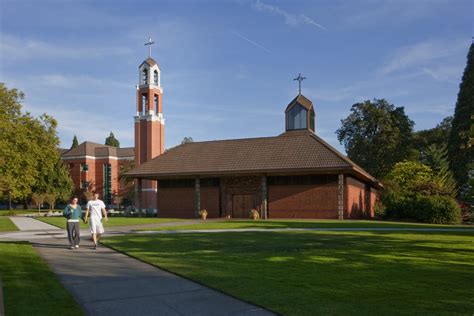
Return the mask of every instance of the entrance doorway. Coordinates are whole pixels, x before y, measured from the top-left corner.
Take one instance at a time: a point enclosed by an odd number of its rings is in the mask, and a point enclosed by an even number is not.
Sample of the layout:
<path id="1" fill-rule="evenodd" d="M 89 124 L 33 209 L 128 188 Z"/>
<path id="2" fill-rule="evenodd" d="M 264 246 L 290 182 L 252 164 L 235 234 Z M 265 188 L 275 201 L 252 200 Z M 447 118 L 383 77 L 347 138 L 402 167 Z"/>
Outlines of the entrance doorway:
<path id="1" fill-rule="evenodd" d="M 249 216 L 248 211 L 249 211 L 255 207 L 254 200 L 254 195 L 233 195 L 232 217 L 235 218 L 248 218 Z"/>

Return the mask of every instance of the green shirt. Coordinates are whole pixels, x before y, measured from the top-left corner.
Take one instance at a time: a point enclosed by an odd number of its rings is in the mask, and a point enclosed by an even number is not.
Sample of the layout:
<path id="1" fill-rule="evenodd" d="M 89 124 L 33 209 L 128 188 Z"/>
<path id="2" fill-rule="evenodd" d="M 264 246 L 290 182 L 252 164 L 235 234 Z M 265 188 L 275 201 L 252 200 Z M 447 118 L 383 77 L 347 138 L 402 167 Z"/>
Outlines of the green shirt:
<path id="1" fill-rule="evenodd" d="M 69 203 L 64 210 L 63 212 L 63 216 L 67 218 L 69 220 L 78 220 L 82 218 L 82 213 L 83 213 L 82 209 L 80 205 L 77 205 L 76 208 L 73 208 Z"/>

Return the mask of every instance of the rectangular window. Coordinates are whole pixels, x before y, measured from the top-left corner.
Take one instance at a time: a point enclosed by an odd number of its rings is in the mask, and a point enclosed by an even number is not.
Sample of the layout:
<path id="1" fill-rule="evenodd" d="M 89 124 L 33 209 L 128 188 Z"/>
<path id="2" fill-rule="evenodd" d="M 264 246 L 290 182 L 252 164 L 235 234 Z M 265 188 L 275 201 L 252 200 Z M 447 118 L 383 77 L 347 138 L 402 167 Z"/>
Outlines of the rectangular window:
<path id="1" fill-rule="evenodd" d="M 147 96 L 146 94 L 142 94 L 141 107 L 141 113 L 144 114 L 145 114 L 146 110 Z"/>
<path id="2" fill-rule="evenodd" d="M 154 95 L 154 104 L 155 114 L 159 113 L 158 112 L 158 95 Z"/>
<path id="3" fill-rule="evenodd" d="M 337 185 L 337 175 L 299 175 L 297 176 L 270 176 L 266 179 L 269 186 L 279 186 L 300 185 L 327 185 L 332 184 Z"/>
<path id="4" fill-rule="evenodd" d="M 87 163 L 82 163 L 81 166 L 81 171 L 86 172 L 89 170 L 88 165 Z"/>
<path id="5" fill-rule="evenodd" d="M 112 202 L 112 183 L 111 164 L 107 163 L 103 164 L 103 177 L 104 181 L 103 185 L 104 189 L 104 198 L 105 204 L 111 204 Z"/>
<path id="6" fill-rule="evenodd" d="M 85 190 L 87 190 L 89 187 L 89 183 L 90 185 L 89 181 L 82 181 L 81 184 L 81 188 Z"/>

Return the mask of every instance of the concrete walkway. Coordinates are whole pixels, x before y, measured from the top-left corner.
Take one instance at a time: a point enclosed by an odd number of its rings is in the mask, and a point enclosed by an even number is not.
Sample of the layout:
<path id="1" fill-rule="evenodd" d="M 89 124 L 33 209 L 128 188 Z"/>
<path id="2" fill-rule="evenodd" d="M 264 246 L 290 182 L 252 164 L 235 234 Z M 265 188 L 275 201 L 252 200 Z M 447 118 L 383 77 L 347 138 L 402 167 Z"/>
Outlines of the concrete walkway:
<path id="1" fill-rule="evenodd" d="M 160 269 L 103 246 L 99 246 L 97 250 L 92 249 L 93 244 L 89 240 L 89 234 L 87 230 L 81 230 L 81 248 L 73 250 L 68 249 L 68 243 L 65 231 L 31 218 L 26 221 L 12 216 L 13 221 L 21 231 L 0 234 L 0 240 L 25 240 L 30 241 L 37 251 L 59 278 L 65 287 L 81 306 L 87 315 L 235 315 L 274 315 L 271 312 Z M 108 235 L 123 234 L 131 231 L 109 229 Z"/>
<path id="2" fill-rule="evenodd" d="M 88 315 L 273 315 L 265 310 L 157 268 L 102 246 L 96 250 L 92 250 L 92 243 L 88 241 L 81 242 L 81 248 L 74 250 L 70 250 L 65 247 L 68 241 L 61 239 L 50 238 L 34 241 L 33 245 Z"/>
<path id="3" fill-rule="evenodd" d="M 15 224 L 20 231 L 26 231 L 47 230 L 58 230 L 59 228 L 57 227 L 29 217 L 9 217 L 11 221 Z"/>

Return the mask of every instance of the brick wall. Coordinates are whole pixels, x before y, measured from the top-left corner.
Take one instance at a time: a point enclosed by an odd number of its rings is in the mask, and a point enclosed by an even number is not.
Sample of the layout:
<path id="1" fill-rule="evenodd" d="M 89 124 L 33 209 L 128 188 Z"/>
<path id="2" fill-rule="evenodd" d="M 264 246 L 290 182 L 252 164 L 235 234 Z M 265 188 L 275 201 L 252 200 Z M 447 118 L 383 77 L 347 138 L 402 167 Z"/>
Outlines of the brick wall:
<path id="1" fill-rule="evenodd" d="M 346 182 L 346 205 L 344 217 L 347 218 L 370 218 L 374 216 L 374 209 L 376 198 L 376 190 L 370 187 L 364 183 L 351 177 L 347 177 Z"/>
<path id="2" fill-rule="evenodd" d="M 190 218 L 195 218 L 195 207 L 194 188 L 158 188 L 157 199 L 158 217 Z"/>
<path id="3" fill-rule="evenodd" d="M 206 209 L 208 213 L 208 217 L 211 218 L 216 218 L 220 217 L 219 210 L 219 187 L 201 187 L 201 209 Z"/>
<path id="4" fill-rule="evenodd" d="M 315 218 L 338 219 L 337 208 L 337 184 L 329 184 L 327 185 L 270 186 L 268 192 L 268 212 L 269 218 Z"/>

